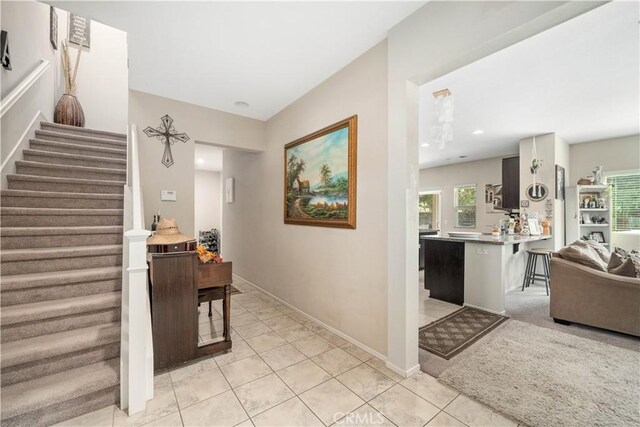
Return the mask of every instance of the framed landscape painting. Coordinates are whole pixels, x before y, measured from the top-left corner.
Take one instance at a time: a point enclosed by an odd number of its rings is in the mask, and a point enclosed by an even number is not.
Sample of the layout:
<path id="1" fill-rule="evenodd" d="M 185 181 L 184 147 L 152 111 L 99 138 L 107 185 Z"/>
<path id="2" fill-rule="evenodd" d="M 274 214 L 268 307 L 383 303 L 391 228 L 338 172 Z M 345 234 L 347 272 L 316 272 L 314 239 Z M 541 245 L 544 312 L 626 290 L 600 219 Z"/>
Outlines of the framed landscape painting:
<path id="1" fill-rule="evenodd" d="M 356 168 L 357 136 L 357 115 L 346 119 L 285 145 L 284 198 L 284 223 L 291 224 L 349 228 L 356 229 Z"/>

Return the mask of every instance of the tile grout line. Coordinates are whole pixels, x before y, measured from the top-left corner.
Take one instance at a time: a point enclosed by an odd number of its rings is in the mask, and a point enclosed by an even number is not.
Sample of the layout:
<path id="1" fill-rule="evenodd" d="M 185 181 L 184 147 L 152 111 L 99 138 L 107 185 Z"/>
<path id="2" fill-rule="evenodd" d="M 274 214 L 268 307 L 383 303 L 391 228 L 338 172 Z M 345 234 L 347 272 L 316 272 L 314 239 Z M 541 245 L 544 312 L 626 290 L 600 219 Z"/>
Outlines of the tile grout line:
<path id="1" fill-rule="evenodd" d="M 234 388 L 233 388 L 228 380 L 224 374 L 224 373 L 220 367 L 218 367 L 222 375 L 222 376 L 225 380 L 230 388 L 230 391 L 232 391 L 236 399 L 240 405 L 247 416 L 250 421 L 252 419 L 251 418 L 246 410 L 242 404 L 242 403 L 235 392 Z M 216 395 L 211 397 L 209 398 L 211 398 L 219 395 L 223 393 L 220 393 Z M 244 422 L 245 421 L 241 421 L 240 423 Z M 217 361 L 216 364 L 217 366 Z"/>
<path id="2" fill-rule="evenodd" d="M 171 386 L 176 403 L 176 405 L 178 408 L 178 414 L 179 414 L 182 425 L 184 426 L 184 420 L 182 416 L 182 409 L 179 403 L 175 389 L 173 379 L 170 374 L 170 370 L 166 373 L 169 375 L 169 379 L 171 383 Z M 157 419 L 161 419 L 163 417 L 161 417 Z M 171 415 L 170 413 L 166 416 Z M 155 396 L 155 391 L 154 393 L 154 398 Z"/>

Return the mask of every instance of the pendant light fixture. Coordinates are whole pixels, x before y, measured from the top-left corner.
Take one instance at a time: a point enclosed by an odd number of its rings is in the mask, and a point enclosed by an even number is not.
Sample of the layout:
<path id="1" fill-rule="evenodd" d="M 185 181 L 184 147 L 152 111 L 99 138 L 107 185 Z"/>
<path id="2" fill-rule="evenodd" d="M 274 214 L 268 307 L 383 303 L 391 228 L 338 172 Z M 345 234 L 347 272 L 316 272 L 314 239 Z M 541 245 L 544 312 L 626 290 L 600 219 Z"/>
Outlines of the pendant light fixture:
<path id="1" fill-rule="evenodd" d="M 453 126 L 452 128 L 453 119 L 454 99 L 449 89 L 443 89 L 433 93 L 434 101 L 433 118 L 430 130 L 431 139 L 440 149 L 444 149 L 447 143 L 450 143 L 453 139 Z"/>

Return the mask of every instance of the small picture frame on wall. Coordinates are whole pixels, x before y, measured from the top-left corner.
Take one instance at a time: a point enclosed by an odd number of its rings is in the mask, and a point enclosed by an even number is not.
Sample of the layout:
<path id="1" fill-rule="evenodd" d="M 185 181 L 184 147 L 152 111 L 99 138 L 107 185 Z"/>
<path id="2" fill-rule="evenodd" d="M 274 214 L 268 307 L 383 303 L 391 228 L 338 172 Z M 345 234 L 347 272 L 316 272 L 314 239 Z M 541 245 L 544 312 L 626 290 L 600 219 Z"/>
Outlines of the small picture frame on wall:
<path id="1" fill-rule="evenodd" d="M 68 42 L 89 49 L 91 41 L 91 20 L 87 18 L 71 13 L 69 13 L 68 24 Z"/>
<path id="2" fill-rule="evenodd" d="M 226 203 L 230 204 L 234 202 L 235 194 L 235 184 L 234 179 L 235 178 L 231 177 L 225 180 L 225 193 Z"/>
<path id="3" fill-rule="evenodd" d="M 58 16 L 53 6 L 50 6 L 50 43 L 54 50 L 58 50 Z"/>
<path id="4" fill-rule="evenodd" d="M 555 195 L 555 199 L 560 200 L 565 200 L 565 168 L 559 165 L 555 165 L 555 178 L 556 186 Z"/>

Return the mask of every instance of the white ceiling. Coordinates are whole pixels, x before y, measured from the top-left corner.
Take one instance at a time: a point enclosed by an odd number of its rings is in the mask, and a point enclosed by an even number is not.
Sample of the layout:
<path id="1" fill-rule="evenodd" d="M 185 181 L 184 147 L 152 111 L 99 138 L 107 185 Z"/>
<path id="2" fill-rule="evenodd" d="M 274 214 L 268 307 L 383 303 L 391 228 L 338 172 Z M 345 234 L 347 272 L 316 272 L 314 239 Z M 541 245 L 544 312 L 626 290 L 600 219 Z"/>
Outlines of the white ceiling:
<path id="1" fill-rule="evenodd" d="M 388 30 L 427 2 L 421 1 L 341 2 L 175 2 L 49 1 L 45 2 L 128 32 L 129 46 L 130 88 L 137 90 L 262 120 L 268 119 L 385 38 Z M 237 101 L 247 102 L 249 107 L 238 107 L 233 104 Z"/>
<path id="2" fill-rule="evenodd" d="M 195 143 L 195 153 L 194 157 L 195 167 L 196 170 L 222 171 L 223 163 L 223 148 L 215 146 L 199 143 Z"/>
<path id="3" fill-rule="evenodd" d="M 640 133 L 640 39 L 639 24 L 640 7 L 638 2 L 617 1 L 603 6 L 426 84 L 420 88 L 420 124 L 419 133 L 421 143 L 428 143 L 433 103 L 432 92 L 449 87 L 454 97 L 454 141 L 442 151 L 433 144 L 426 148 L 420 147 L 420 166 L 423 168 L 518 153 L 518 140 L 530 136 L 554 132 L 570 144 Z M 471 134 L 478 129 L 485 131 L 481 136 Z"/>

